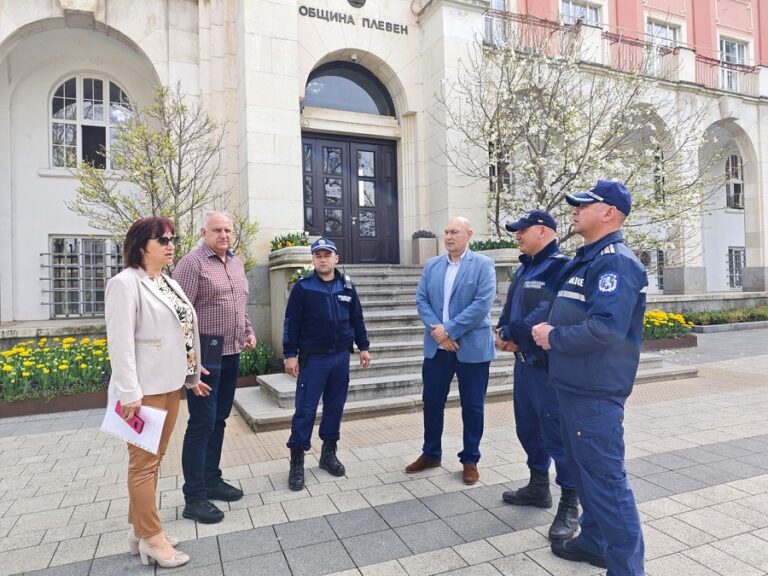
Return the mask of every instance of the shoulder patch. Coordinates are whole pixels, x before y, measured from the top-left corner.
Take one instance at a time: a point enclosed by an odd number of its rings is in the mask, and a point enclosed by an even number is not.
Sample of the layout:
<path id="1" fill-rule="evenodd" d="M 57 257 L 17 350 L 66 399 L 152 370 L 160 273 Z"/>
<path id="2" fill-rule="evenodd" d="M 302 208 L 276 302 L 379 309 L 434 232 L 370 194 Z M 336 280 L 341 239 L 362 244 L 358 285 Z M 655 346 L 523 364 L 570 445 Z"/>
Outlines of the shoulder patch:
<path id="1" fill-rule="evenodd" d="M 602 255 L 610 254 L 614 254 L 616 252 L 615 245 L 613 244 L 609 244 L 602 249 L 599 254 Z"/>
<path id="2" fill-rule="evenodd" d="M 597 292 L 603 294 L 609 294 L 613 293 L 617 290 L 619 282 L 619 275 L 614 272 L 606 272 L 601 275 L 598 281 Z"/>

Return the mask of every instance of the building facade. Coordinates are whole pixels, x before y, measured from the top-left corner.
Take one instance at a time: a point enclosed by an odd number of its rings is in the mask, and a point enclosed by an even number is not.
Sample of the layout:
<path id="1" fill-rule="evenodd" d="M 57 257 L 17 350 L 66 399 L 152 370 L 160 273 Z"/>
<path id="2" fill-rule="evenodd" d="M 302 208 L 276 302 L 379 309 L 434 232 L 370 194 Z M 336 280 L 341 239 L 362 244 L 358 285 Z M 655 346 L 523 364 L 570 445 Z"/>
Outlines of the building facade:
<path id="1" fill-rule="evenodd" d="M 212 118 L 225 127 L 225 183 L 234 205 L 260 224 L 256 250 L 260 265 L 251 273 L 254 324 L 269 327 L 268 246 L 273 235 L 298 229 L 333 237 L 348 263 L 409 263 L 411 234 L 420 228 L 439 232 L 451 215 L 466 215 L 484 233 L 487 182 L 469 180 L 445 162 L 445 151 L 457 135 L 448 130 L 435 94 L 459 73 L 459 61 L 478 37 L 492 42 L 498 23 L 520 15 L 558 26 L 582 25 L 586 57 L 598 64 L 621 69 L 626 57 L 648 59 L 647 74 L 671 65 L 675 72 L 665 89 L 694 91 L 717 101 L 707 128 L 727 149 L 727 184 L 702 212 L 698 229 L 678 266 L 664 267 L 664 253 L 645 255 L 657 291 L 688 293 L 766 289 L 768 240 L 766 161 L 768 74 L 761 65 L 768 61 L 768 2 L 752 0 L 350 0 L 32 0 L 0 3 L 0 205 L 0 321 L 100 315 L 103 311 L 103 284 L 121 265 L 120 249 L 66 207 L 78 185 L 70 170 L 79 161 L 99 161 L 109 171 L 109 140 L 133 107 L 149 104 L 155 84 L 180 85 L 190 98 L 199 99 Z M 95 154 L 103 146 L 107 160 Z"/>

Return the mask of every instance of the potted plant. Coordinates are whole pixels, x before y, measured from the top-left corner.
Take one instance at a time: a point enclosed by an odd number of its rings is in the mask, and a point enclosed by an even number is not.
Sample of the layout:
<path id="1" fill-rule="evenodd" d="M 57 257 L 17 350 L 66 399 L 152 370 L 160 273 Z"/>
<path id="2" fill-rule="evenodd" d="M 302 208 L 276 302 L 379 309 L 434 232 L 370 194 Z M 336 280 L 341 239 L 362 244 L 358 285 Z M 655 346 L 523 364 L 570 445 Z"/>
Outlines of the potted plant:
<path id="1" fill-rule="evenodd" d="M 437 242 L 436 235 L 432 232 L 428 230 L 418 230 L 412 234 L 412 245 L 411 260 L 412 264 L 424 265 L 428 259 L 437 255 Z"/>

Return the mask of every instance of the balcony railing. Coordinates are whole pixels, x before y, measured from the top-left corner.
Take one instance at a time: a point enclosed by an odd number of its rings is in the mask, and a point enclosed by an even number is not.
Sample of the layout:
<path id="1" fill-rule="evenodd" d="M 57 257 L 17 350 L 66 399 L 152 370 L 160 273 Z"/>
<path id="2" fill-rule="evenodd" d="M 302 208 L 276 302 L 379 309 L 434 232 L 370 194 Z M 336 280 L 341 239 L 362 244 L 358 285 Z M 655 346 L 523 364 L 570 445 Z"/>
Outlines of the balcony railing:
<path id="1" fill-rule="evenodd" d="M 671 47 L 611 32 L 603 32 L 602 37 L 607 46 L 608 65 L 622 71 L 666 78 L 672 78 L 678 65 L 679 47 Z"/>
<path id="2" fill-rule="evenodd" d="M 512 45 L 515 49 L 525 52 L 535 51 L 544 53 L 548 56 L 558 56 L 574 48 L 579 36 L 579 27 L 561 24 L 561 23 L 532 16 L 494 10 L 488 10 L 485 15 L 485 33 L 484 40 L 487 45 L 497 46 Z"/>
<path id="3" fill-rule="evenodd" d="M 744 64 L 736 64 L 697 55 L 696 60 L 696 81 L 704 86 L 756 97 L 758 89 L 758 82 L 757 67 Z"/>

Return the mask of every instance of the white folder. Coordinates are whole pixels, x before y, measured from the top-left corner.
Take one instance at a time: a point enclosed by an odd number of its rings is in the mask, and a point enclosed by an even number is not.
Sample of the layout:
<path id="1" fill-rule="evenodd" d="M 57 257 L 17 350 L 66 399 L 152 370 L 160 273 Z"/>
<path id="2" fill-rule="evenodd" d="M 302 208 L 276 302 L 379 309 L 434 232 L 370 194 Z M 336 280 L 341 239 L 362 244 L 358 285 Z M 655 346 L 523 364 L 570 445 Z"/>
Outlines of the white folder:
<path id="1" fill-rule="evenodd" d="M 104 419 L 100 429 L 127 442 L 152 453 L 157 454 L 163 428 L 167 414 L 166 410 L 142 405 L 137 414 L 145 423 L 141 434 L 137 433 L 122 417 L 114 411 L 118 400 L 117 396 L 109 396 Z"/>

